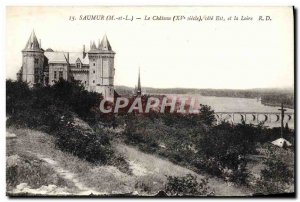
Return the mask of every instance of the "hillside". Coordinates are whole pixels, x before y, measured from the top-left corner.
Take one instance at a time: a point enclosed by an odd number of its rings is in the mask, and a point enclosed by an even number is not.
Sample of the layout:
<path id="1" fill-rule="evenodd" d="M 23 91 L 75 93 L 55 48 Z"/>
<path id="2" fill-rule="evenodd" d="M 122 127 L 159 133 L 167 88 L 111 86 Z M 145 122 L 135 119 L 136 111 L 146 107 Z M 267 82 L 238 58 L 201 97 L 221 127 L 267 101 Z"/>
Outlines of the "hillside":
<path id="1" fill-rule="evenodd" d="M 31 172 L 33 164 L 38 162 L 43 165 L 42 170 L 36 170 L 35 175 L 40 176 L 40 181 L 32 176 L 18 179 L 18 184 L 14 187 L 8 187 L 8 195 L 28 195 L 37 194 L 61 196 L 70 195 L 113 195 L 117 194 L 134 195 L 155 195 L 158 191 L 163 190 L 166 182 L 166 176 L 170 175 L 178 176 L 182 176 L 188 173 L 195 175 L 200 179 L 206 176 L 197 174 L 186 168 L 176 165 L 165 159 L 160 158 L 154 155 L 146 154 L 135 148 L 122 143 L 114 143 L 113 148 L 118 154 L 123 155 L 130 166 L 131 174 L 122 172 L 115 166 L 102 165 L 102 166 L 89 163 L 74 156 L 56 149 L 54 143 L 54 138 L 47 134 L 36 130 L 8 128 L 8 134 L 15 134 L 15 137 L 7 137 L 7 158 L 13 161 L 12 166 L 23 169 L 22 172 Z M 209 185 L 216 195 L 224 196 L 229 195 L 248 195 L 251 193 L 244 188 L 232 186 L 217 178 L 209 178 Z"/>
<path id="2" fill-rule="evenodd" d="M 267 128 L 263 124 L 255 125 L 243 123 L 234 125 L 224 122 L 217 124 L 214 112 L 210 106 L 202 105 L 197 114 L 163 113 L 158 113 L 154 110 L 146 114 L 134 113 L 104 114 L 99 109 L 99 103 L 103 98 L 100 94 L 86 91 L 78 83 L 61 80 L 52 86 L 35 86 L 31 89 L 26 83 L 8 80 L 6 96 L 7 128 L 7 191 L 9 195 L 39 194 L 44 195 L 114 195 L 118 194 L 127 195 L 154 195 L 163 189 L 169 196 L 187 195 L 191 196 L 226 195 L 272 194 L 283 193 L 292 195 L 294 191 L 294 142 L 295 130 L 285 127 L 282 136 L 291 142 L 291 148 L 277 148 L 269 143 L 281 136 L 281 128 Z"/>

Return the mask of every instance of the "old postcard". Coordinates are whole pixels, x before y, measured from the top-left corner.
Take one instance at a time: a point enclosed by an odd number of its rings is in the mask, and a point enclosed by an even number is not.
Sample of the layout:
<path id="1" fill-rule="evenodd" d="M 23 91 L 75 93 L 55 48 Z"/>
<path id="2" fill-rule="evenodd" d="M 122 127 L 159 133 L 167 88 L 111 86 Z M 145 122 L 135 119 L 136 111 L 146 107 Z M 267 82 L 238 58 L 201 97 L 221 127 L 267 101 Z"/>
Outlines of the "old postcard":
<path id="1" fill-rule="evenodd" d="M 294 7 L 174 7 L 170 6 L 128 7 L 97 6 L 91 7 L 43 7 L 7 6 L 6 14 L 5 58 L 6 62 L 6 192 L 9 197 L 45 196 L 132 197 L 215 197 L 295 196 L 295 169 L 294 60 Z"/>

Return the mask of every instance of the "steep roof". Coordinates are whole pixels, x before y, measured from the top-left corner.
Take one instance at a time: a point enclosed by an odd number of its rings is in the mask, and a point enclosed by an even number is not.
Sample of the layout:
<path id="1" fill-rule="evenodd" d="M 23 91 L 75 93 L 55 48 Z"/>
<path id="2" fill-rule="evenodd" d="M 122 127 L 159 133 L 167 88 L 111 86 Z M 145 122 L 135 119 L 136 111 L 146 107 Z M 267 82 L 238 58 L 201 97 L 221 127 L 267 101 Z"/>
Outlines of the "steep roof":
<path id="1" fill-rule="evenodd" d="M 110 44 L 106 35 L 104 35 L 104 36 L 99 47 L 100 50 L 107 51 L 112 51 L 111 45 Z"/>
<path id="2" fill-rule="evenodd" d="M 69 55 L 69 63 L 71 64 L 75 64 L 78 58 L 80 60 L 82 64 L 89 64 L 89 60 L 87 54 L 83 59 L 83 53 L 81 52 L 70 52 Z"/>
<path id="3" fill-rule="evenodd" d="M 44 54 L 48 59 L 48 63 L 61 63 L 65 64 L 67 63 L 66 54 L 65 52 L 45 52 Z"/>
<path id="4" fill-rule="evenodd" d="M 25 51 L 42 51 L 42 50 L 35 34 L 34 30 L 33 30 L 28 40 L 24 49 L 22 50 Z"/>
<path id="5" fill-rule="evenodd" d="M 82 64 L 86 64 L 87 65 L 89 64 L 89 60 L 87 54 L 84 58 L 82 52 L 50 52 L 46 51 L 44 54 L 48 59 L 48 63 L 61 63 L 65 64 L 67 63 L 68 53 L 69 55 L 69 63 L 71 64 L 75 64 L 78 59 L 80 60 Z"/>

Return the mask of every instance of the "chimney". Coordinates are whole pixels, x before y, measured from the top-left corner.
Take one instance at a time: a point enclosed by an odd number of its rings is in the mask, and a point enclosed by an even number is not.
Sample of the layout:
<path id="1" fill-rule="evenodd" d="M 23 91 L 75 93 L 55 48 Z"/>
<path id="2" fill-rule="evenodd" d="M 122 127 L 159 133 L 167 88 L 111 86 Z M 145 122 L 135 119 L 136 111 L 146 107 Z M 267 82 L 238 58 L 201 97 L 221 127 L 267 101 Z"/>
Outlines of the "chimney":
<path id="1" fill-rule="evenodd" d="M 67 60 L 68 64 L 70 64 L 69 59 L 69 52 L 67 52 Z"/>
<path id="2" fill-rule="evenodd" d="M 85 45 L 83 45 L 83 58 L 85 58 L 86 54 L 85 49 Z"/>

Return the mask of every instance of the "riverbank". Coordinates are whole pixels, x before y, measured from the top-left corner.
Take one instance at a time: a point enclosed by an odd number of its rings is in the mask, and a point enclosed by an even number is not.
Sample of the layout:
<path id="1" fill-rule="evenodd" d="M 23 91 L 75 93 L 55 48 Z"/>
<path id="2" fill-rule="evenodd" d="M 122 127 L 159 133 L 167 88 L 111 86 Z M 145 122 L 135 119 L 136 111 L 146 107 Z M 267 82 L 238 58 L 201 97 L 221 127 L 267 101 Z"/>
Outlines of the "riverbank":
<path id="1" fill-rule="evenodd" d="M 281 104 L 279 103 L 271 103 L 263 102 L 262 100 L 261 104 L 265 106 L 277 107 L 281 107 Z M 294 110 L 294 105 L 284 105 L 284 108 L 286 108 Z"/>

